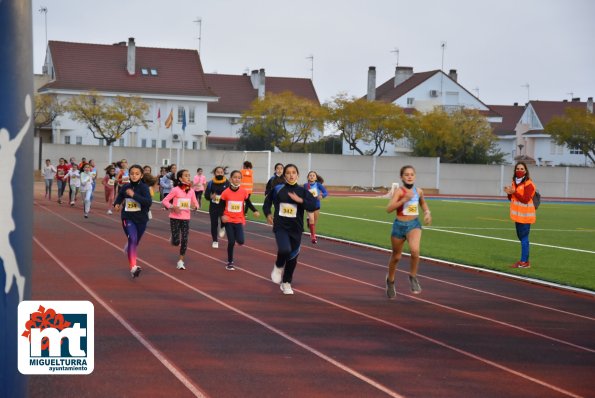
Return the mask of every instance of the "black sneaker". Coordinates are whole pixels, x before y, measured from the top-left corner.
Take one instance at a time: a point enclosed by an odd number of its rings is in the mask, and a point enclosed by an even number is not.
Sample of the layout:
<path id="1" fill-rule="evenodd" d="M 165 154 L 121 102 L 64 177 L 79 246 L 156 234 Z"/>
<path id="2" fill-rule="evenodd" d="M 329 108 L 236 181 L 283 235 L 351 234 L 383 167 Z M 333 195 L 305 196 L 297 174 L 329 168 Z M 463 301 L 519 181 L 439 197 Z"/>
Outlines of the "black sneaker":
<path id="1" fill-rule="evenodd" d="M 386 293 L 388 298 L 393 298 L 397 295 L 396 294 L 395 282 L 390 282 L 387 276 L 386 281 Z"/>
<path id="2" fill-rule="evenodd" d="M 411 291 L 412 293 L 416 294 L 420 294 L 422 290 L 422 289 L 416 277 L 417 276 L 411 276 L 410 274 L 409 279 L 409 280 Z"/>
<path id="3" fill-rule="evenodd" d="M 235 268 L 233 262 L 229 262 L 226 266 L 226 270 L 231 271 L 235 271 Z"/>

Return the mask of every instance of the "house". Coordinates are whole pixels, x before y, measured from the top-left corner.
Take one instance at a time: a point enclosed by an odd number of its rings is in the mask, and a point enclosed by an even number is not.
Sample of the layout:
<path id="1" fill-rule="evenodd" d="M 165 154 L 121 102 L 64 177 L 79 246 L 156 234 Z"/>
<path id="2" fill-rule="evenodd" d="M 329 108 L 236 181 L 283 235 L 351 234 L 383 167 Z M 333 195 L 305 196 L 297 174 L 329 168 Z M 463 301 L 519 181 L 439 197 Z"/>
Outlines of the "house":
<path id="1" fill-rule="evenodd" d="M 218 97 L 207 85 L 199 56 L 196 50 L 137 47 L 133 37 L 127 41 L 110 45 L 49 41 L 42 79 L 48 81 L 37 90 L 40 94 L 55 94 L 59 101 L 65 101 L 72 97 L 92 90 L 109 99 L 119 95 L 132 95 L 140 97 L 151 106 L 145 120 L 149 123 L 148 128 L 139 127 L 130 131 L 116 143 L 120 146 L 163 148 L 181 148 L 183 143 L 187 149 L 204 149 L 207 126 L 207 104 L 218 101 Z M 69 144 L 103 145 L 102 140 L 96 140 L 85 125 L 71 120 L 66 113 L 55 120 L 50 130 L 41 133 L 41 139 L 46 142 Z M 170 129 L 166 129 L 160 122 L 172 112 L 174 120 Z M 182 130 L 184 114 L 187 118 L 187 128 Z M 160 112 L 161 120 L 157 119 Z"/>
<path id="2" fill-rule="evenodd" d="M 575 98 L 571 101 L 532 101 L 528 102 L 518 122 L 516 129 L 516 147 L 519 151 L 514 153 L 514 160 L 523 160 L 540 165 L 585 165 L 589 164 L 588 158 L 578 149 L 556 144 L 544 130 L 554 116 L 563 116 L 567 108 L 585 108 L 593 113 L 593 98 L 589 97 L 587 102 L 581 102 L 579 98 Z"/>
<path id="3" fill-rule="evenodd" d="M 208 118 L 207 125 L 209 132 L 208 144 L 209 148 L 228 149 L 234 149 L 239 139 L 238 133 L 242 126 L 238 123 L 242 114 L 249 109 L 252 102 L 258 98 L 263 98 L 268 93 L 279 94 L 286 91 L 291 92 L 297 96 L 305 98 L 320 104 L 319 100 L 311 79 L 302 78 L 274 77 L 266 76 L 265 69 L 253 70 L 250 75 L 246 73 L 242 75 L 218 74 L 204 74 L 207 84 L 219 97 L 219 102 L 208 103 Z"/>
<path id="4" fill-rule="evenodd" d="M 516 129 L 521 117 L 525 110 L 525 106 L 521 106 L 516 103 L 512 106 L 506 105 L 489 105 L 490 109 L 491 109 L 502 117 L 500 121 L 490 123 L 494 133 L 498 138 L 497 144 L 499 151 L 505 155 L 504 160 L 508 163 L 513 163 L 517 154 L 517 146 Z"/>
<path id="5" fill-rule="evenodd" d="M 501 122 L 501 116 L 492 110 L 475 96 L 458 83 L 458 75 L 456 70 L 451 69 L 447 75 L 441 70 L 434 70 L 414 73 L 412 67 L 404 66 L 396 66 L 395 75 L 377 87 L 376 82 L 376 73 L 375 66 L 370 66 L 368 72 L 368 81 L 366 98 L 370 101 L 383 101 L 392 103 L 401 107 L 407 112 L 414 109 L 421 112 L 427 112 L 432 110 L 436 107 L 440 107 L 447 112 L 463 108 L 470 109 L 475 109 L 486 116 L 490 122 Z M 395 144 L 388 144 L 386 148 L 386 155 L 391 156 L 403 154 L 408 154 L 412 151 L 408 139 L 401 139 Z M 348 144 L 343 141 L 343 154 L 354 154 L 354 151 L 350 149 Z"/>

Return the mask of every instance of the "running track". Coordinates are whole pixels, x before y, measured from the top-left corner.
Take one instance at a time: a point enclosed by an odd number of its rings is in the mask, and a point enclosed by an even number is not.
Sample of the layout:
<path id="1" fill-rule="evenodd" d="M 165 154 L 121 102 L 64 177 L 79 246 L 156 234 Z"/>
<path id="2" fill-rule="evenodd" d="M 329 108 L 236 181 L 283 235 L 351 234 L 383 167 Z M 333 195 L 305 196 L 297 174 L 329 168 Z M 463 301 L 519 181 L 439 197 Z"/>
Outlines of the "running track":
<path id="1" fill-rule="evenodd" d="M 211 248 L 208 215 L 201 213 L 193 216 L 185 271 L 176 271 L 177 249 L 170 246 L 167 213 L 156 206 L 139 251 L 142 275 L 131 281 L 122 248 L 125 242 L 118 215 L 106 216 L 104 203 L 94 202 L 90 219 L 83 219 L 80 203 L 74 208 L 45 200 L 37 193 L 35 204 L 32 299 L 55 300 L 90 300 L 95 306 L 95 371 L 87 376 L 29 376 L 29 397 L 205 397 L 568 397 L 595 397 L 595 296 L 577 294 L 472 271 L 422 261 L 419 278 L 424 290 L 418 297 L 409 293 L 407 280 L 408 258 L 403 258 L 397 278 L 397 298 L 386 300 L 383 283 L 388 256 L 385 252 L 323 240 L 313 248 L 305 237 L 294 279 L 295 296 L 284 296 L 269 278 L 276 248 L 269 226 L 247 223 L 246 245 L 236 249 L 236 272 L 225 271 L 226 243 L 223 239 L 218 250 Z"/>

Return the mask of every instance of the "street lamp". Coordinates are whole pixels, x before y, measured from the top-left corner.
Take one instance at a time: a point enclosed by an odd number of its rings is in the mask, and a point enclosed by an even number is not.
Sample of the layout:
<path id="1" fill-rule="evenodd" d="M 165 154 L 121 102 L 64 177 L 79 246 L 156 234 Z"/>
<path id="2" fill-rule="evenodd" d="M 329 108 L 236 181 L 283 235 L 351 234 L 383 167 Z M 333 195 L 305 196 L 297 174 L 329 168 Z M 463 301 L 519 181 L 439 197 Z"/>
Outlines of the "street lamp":
<path id="1" fill-rule="evenodd" d="M 524 146 L 523 144 L 520 144 L 518 145 L 519 149 L 519 156 L 522 157 L 522 150 Z"/>
<path id="2" fill-rule="evenodd" d="M 205 141 L 205 149 L 208 149 L 208 136 L 210 135 L 211 131 L 209 130 L 205 130 L 204 132 L 206 136 Z"/>

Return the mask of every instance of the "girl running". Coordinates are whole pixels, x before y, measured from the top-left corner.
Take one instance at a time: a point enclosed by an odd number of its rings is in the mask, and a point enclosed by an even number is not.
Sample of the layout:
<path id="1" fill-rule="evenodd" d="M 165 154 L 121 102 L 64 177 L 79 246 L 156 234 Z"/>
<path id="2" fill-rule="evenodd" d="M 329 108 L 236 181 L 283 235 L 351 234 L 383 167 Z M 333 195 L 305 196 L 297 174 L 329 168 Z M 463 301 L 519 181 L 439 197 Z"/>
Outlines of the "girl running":
<path id="1" fill-rule="evenodd" d="M 90 164 L 86 163 L 83 166 L 83 172 L 81 173 L 80 182 L 81 183 L 80 187 L 81 195 L 83 199 L 83 207 L 84 217 L 87 218 L 90 211 L 91 204 L 93 191 L 93 177 L 92 168 Z"/>
<path id="2" fill-rule="evenodd" d="M 45 183 L 45 198 L 51 201 L 51 196 L 52 186 L 53 180 L 57 173 L 57 170 L 55 166 L 51 164 L 51 160 L 46 158 L 45 165 L 43 168 L 42 173 Z"/>
<path id="3" fill-rule="evenodd" d="M 225 189 L 229 187 L 229 182 L 225 176 L 225 169 L 221 166 L 217 166 L 213 171 L 214 178 L 208 182 L 205 192 L 205 199 L 210 200 L 209 211 L 211 226 L 211 233 L 213 242 L 212 245 L 213 248 L 218 248 L 218 237 L 223 238 L 225 235 L 225 226 L 222 221 L 219 228 L 220 213 L 221 214 L 220 196 Z"/>
<path id="4" fill-rule="evenodd" d="M 246 206 L 251 209 L 256 218 L 260 215 L 249 199 L 250 195 L 241 185 L 243 176 L 239 170 L 233 170 L 230 176 L 230 186 L 222 192 L 220 199 L 220 209 L 222 222 L 224 223 L 228 241 L 227 251 L 228 257 L 228 262 L 226 269 L 230 271 L 234 271 L 234 247 L 236 243 L 243 245 L 245 241 L 243 225 L 245 225 L 245 213 L 244 209 Z"/>
<path id="5" fill-rule="evenodd" d="M 67 181 L 65 177 L 69 170 L 69 165 L 66 164 L 66 158 L 60 158 L 59 163 L 56 169 L 57 169 L 56 177 L 58 192 L 58 203 L 62 205 L 62 196 L 63 196 Z"/>
<path id="6" fill-rule="evenodd" d="M 265 187 L 265 197 L 276 185 L 280 184 L 282 184 L 285 182 L 283 177 L 283 173 L 284 167 L 282 163 L 276 163 L 274 167 L 274 173 L 270 178 L 267 183 Z"/>
<path id="7" fill-rule="evenodd" d="M 173 181 L 176 175 L 177 170 L 177 166 L 175 164 L 171 164 L 167 169 L 167 173 L 160 178 L 159 182 L 160 186 L 160 190 L 163 196 L 164 197 L 168 195 L 173 188 Z"/>
<path id="8" fill-rule="evenodd" d="M 310 192 L 316 199 L 316 210 L 313 212 L 308 212 L 308 217 L 307 219 L 310 232 L 311 240 L 312 244 L 317 244 L 316 231 L 316 226 L 318 219 L 320 211 L 321 200 L 326 197 L 327 197 L 328 193 L 323 185 L 324 179 L 314 171 L 310 171 L 307 177 L 308 181 L 303 187 Z"/>
<path id="9" fill-rule="evenodd" d="M 199 204 L 199 207 L 202 206 L 202 196 L 204 192 L 206 183 L 206 176 L 203 175 L 203 170 L 202 168 L 198 168 L 196 174 L 193 179 L 193 190 L 194 188 L 196 198 Z"/>
<path id="10" fill-rule="evenodd" d="M 297 166 L 289 164 L 284 167 L 283 174 L 286 183 L 278 185 L 271 190 L 264 200 L 263 211 L 267 218 L 267 222 L 272 225 L 278 249 L 276 262 L 271 273 L 271 278 L 274 283 L 279 283 L 283 294 L 289 295 L 294 294 L 291 285 L 293 274 L 297 265 L 297 258 L 299 253 L 303 228 L 303 221 L 304 211 L 314 211 L 316 207 L 316 200 L 307 190 L 297 184 L 299 175 Z M 275 208 L 274 217 L 271 213 L 272 204 Z"/>
<path id="11" fill-rule="evenodd" d="M 112 210 L 114 199 L 116 180 L 116 173 L 115 166 L 110 165 L 105 169 L 106 173 L 102 181 L 102 185 L 104 186 L 105 200 L 108 206 L 107 214 L 112 214 Z"/>
<path id="12" fill-rule="evenodd" d="M 173 182 L 175 186 L 168 195 L 162 200 L 162 204 L 165 208 L 170 210 L 169 218 L 170 218 L 171 237 L 170 241 L 173 246 L 180 246 L 179 257 L 176 267 L 179 270 L 185 270 L 184 257 L 187 249 L 188 241 L 190 214 L 190 210 L 197 210 L 199 205 L 193 190 L 191 188 L 191 178 L 188 170 L 183 169 L 178 172 Z"/>
<path id="13" fill-rule="evenodd" d="M 75 163 L 73 163 L 67 174 L 64 176 L 64 180 L 66 180 L 69 182 L 70 194 L 70 207 L 75 205 L 76 198 L 79 192 L 80 186 L 80 173 L 78 169 L 78 165 Z"/>
<path id="14" fill-rule="evenodd" d="M 127 243 L 124 250 L 128 258 L 130 273 L 133 279 L 138 277 L 142 269 L 136 263 L 138 245 L 145 230 L 148 220 L 148 212 L 152 203 L 149 188 L 142 181 L 142 166 L 134 164 L 128 171 L 130 182 L 122 186 L 114 203 L 114 207 L 118 212 L 123 202 L 121 214 L 122 224 L 123 230 L 127 237 Z"/>
<path id="15" fill-rule="evenodd" d="M 414 166 L 406 165 L 401 168 L 400 175 L 404 186 L 396 190 L 386 209 L 387 213 L 391 213 L 396 210 L 396 218 L 393 224 L 391 236 L 392 252 L 388 266 L 388 274 L 386 278 L 386 293 L 389 299 L 396 297 L 395 280 L 396 268 L 401 257 L 405 241 L 409 243 L 410 253 L 410 269 L 409 282 L 412 293 L 419 294 L 422 290 L 417 278 L 417 274 L 420 255 L 420 247 L 422 228 L 418 218 L 420 205 L 424 212 L 424 223 L 429 226 L 432 220 L 430 211 L 421 189 L 414 186 L 416 176 Z"/>
<path id="16" fill-rule="evenodd" d="M 529 171 L 525 162 L 517 162 L 515 166 L 515 171 L 513 176 L 511 185 L 503 188 L 507 194 L 510 201 L 510 218 L 514 221 L 518 239 L 521 243 L 521 259 L 510 267 L 515 268 L 530 268 L 529 255 L 529 236 L 531 224 L 534 224 L 536 220 L 536 210 L 533 200 L 536 190 L 535 186 L 529 175 Z"/>

